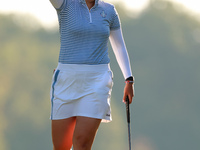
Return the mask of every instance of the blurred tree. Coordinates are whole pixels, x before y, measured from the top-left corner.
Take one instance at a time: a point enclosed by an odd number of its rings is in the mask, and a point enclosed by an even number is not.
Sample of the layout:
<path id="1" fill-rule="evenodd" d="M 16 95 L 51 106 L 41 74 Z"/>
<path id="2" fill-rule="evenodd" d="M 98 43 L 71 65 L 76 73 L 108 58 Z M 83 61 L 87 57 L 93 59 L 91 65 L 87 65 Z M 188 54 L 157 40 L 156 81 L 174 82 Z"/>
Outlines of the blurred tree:
<path id="1" fill-rule="evenodd" d="M 118 6 L 118 11 L 121 17 L 124 36 L 129 53 L 136 81 L 135 87 L 136 93 L 135 99 L 131 110 L 132 137 L 135 150 L 178 150 L 199 149 L 200 131 L 199 107 L 200 74 L 199 61 L 200 53 L 200 23 L 182 9 L 170 2 L 160 1 L 151 1 L 148 8 L 137 18 L 129 12 L 128 16 L 126 11 Z M 50 111 L 50 104 L 49 95 L 52 73 L 57 64 L 59 49 L 59 35 L 57 30 L 48 30 L 41 28 L 35 19 L 29 16 L 11 15 L 0 15 L 0 104 L 0 149 L 5 150 L 48 149 L 52 149 L 50 131 L 50 121 L 48 120 Z M 121 103 L 122 99 L 124 79 L 113 54 L 110 48 L 111 65 L 114 75 L 114 83 L 112 99 L 113 122 L 101 125 L 94 144 L 93 149 L 97 150 L 108 149 L 122 150 L 128 148 L 125 110 L 125 106 Z"/>

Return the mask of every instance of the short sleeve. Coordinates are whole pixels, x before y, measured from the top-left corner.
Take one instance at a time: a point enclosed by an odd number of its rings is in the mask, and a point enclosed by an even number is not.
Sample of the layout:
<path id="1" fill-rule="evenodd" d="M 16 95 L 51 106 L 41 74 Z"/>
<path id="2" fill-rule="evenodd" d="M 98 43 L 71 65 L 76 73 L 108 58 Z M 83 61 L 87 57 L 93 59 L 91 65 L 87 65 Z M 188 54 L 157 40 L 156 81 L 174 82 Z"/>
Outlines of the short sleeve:
<path id="1" fill-rule="evenodd" d="M 115 8 L 114 6 L 113 8 L 112 15 L 110 25 L 110 30 L 115 30 L 120 28 L 120 23 L 121 25 L 120 20 L 120 19 L 116 9 Z"/>
<path id="2" fill-rule="evenodd" d="M 57 11 L 59 12 L 63 10 L 67 4 L 68 2 L 68 0 L 63 0 L 63 2 L 60 8 L 56 8 Z"/>

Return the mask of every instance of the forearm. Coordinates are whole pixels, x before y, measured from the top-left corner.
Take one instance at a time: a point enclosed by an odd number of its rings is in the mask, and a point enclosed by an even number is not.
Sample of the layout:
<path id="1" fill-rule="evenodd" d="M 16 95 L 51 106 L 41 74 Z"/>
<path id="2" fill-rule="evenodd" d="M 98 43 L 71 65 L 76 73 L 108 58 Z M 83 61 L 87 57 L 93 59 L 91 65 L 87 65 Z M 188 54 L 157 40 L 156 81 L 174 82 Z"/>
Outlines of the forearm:
<path id="1" fill-rule="evenodd" d="M 50 1 L 52 4 L 56 9 L 60 8 L 64 1 L 65 0 L 50 0 Z"/>
<path id="2" fill-rule="evenodd" d="M 115 55 L 118 63 L 125 79 L 131 76 L 132 76 L 131 66 L 130 63 L 128 54 L 125 44 L 122 33 L 121 29 L 117 29 L 119 30 L 112 30 L 110 33 L 110 42 Z"/>

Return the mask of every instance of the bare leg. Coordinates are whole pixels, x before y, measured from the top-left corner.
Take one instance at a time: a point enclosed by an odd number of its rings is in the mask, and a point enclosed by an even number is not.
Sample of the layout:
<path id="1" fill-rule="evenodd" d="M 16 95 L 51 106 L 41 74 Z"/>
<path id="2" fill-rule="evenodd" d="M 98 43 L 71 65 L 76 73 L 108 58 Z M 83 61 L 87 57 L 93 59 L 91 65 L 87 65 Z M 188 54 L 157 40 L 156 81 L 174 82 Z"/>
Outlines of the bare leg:
<path id="1" fill-rule="evenodd" d="M 78 116 L 76 119 L 76 124 L 74 132 L 73 141 L 73 146 L 74 150 L 91 150 L 92 145 L 98 128 L 100 124 L 101 120 L 102 119 L 97 119 L 85 117 Z"/>
<path id="2" fill-rule="evenodd" d="M 52 120 L 52 138 L 54 149 L 55 150 L 70 150 L 70 149 L 72 146 L 72 142 L 74 130 L 76 122 L 76 118 L 75 117 L 71 117 L 73 118 L 69 118 L 60 120 Z"/>

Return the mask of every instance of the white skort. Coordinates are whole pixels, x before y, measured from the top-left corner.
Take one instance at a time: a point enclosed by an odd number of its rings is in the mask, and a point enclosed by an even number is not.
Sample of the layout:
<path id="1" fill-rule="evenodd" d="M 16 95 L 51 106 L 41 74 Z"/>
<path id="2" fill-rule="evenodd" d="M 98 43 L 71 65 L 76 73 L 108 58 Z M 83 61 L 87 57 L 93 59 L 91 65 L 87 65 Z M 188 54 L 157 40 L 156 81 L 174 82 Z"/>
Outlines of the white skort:
<path id="1" fill-rule="evenodd" d="M 63 64 L 59 63 L 54 73 L 52 81 L 51 94 L 51 115 L 50 119 L 55 120 L 63 119 L 68 118 L 75 116 L 81 116 L 102 119 L 102 122 L 109 122 L 112 120 L 111 113 L 110 102 L 111 94 L 113 83 L 113 75 L 109 64 L 92 65 L 72 64 Z"/>

